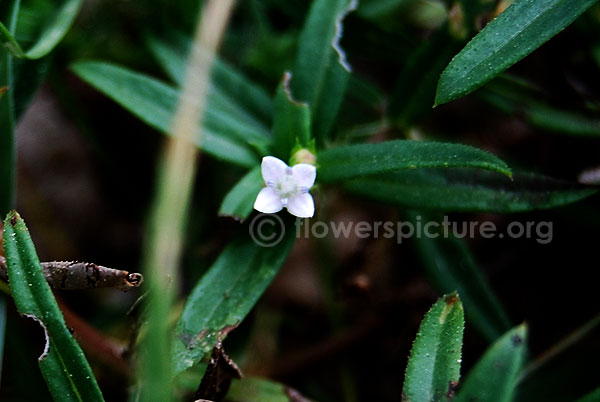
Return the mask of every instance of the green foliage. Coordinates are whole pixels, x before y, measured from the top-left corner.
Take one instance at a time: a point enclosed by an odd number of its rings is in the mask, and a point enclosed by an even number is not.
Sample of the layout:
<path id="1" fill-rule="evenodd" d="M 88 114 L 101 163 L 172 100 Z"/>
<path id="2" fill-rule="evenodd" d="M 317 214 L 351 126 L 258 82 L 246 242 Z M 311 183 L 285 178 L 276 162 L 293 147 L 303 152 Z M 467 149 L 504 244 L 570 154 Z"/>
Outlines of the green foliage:
<path id="1" fill-rule="evenodd" d="M 441 75 L 438 85 L 435 103 L 437 105 L 454 100 L 478 88 L 527 55 L 547 41 L 571 23 L 582 13 L 597 2 L 593 0 L 516 0 L 514 4 L 489 24 L 477 35 L 465 47 L 450 63 Z"/>
<path id="2" fill-rule="evenodd" d="M 169 134 L 172 117 L 178 101 L 179 94 L 178 90 L 146 75 L 107 63 L 99 62 L 78 62 L 71 67 L 79 76 L 116 101 L 152 127 Z M 251 147 L 256 144 L 263 145 L 270 140 L 268 133 L 259 131 L 251 131 L 235 117 L 231 119 L 230 110 L 208 107 L 206 113 L 202 134 L 195 137 L 196 143 L 206 152 L 226 161 L 243 166 L 254 166 L 259 160 Z"/>
<path id="3" fill-rule="evenodd" d="M 354 198 L 330 197 L 330 184 L 338 184 L 349 193 L 401 208 L 398 214 L 415 220 L 417 213 L 438 223 L 439 218 L 428 211 L 507 214 L 555 208 L 595 195 L 598 189 L 566 181 L 597 162 L 585 156 L 600 134 L 598 90 L 564 67 L 565 83 L 559 90 L 502 73 L 556 35 L 596 2 L 592 0 L 517 0 L 464 45 L 491 17 L 498 2 L 478 0 L 439 1 L 387 0 L 267 0 L 240 2 L 212 68 L 203 120 L 197 124 L 193 145 L 220 161 L 202 161 L 194 205 L 173 209 L 178 233 L 146 249 L 146 266 L 172 273 L 178 286 L 177 264 L 160 264 L 150 251 L 161 250 L 167 255 L 175 242 L 188 248 L 181 289 L 193 289 L 188 296 L 159 275 L 147 279 L 152 284 L 141 330 L 141 346 L 133 351 L 144 363 L 129 381 L 138 383 L 139 401 L 169 400 L 198 387 L 200 381 L 227 388 L 229 379 L 203 368 L 215 346 L 244 321 L 279 271 L 295 243 L 295 228 L 287 215 L 258 215 L 247 225 L 215 217 L 221 196 L 219 214 L 242 222 L 252 215 L 254 201 L 263 185 L 260 158 L 271 154 L 287 162 L 298 146 L 308 148 L 316 156 L 317 216 L 333 217 L 339 204 L 353 204 Z M 0 11 L 0 121 L 0 213 L 15 207 L 15 123 L 50 69 L 53 96 L 72 107 L 63 107 L 94 141 L 102 142 L 104 135 L 77 105 L 79 92 L 64 79 L 66 63 L 77 76 L 152 128 L 170 136 L 174 126 L 173 119 L 189 80 L 187 61 L 190 49 L 198 49 L 190 31 L 199 3 L 137 0 L 107 4 L 109 17 L 84 15 L 77 36 L 60 48 L 56 58 L 45 57 L 65 36 L 74 21 L 83 0 L 37 0 L 20 9 L 20 1 L 3 2 Z M 406 260 L 424 269 L 432 285 L 443 295 L 424 317 L 410 353 L 402 393 L 405 401 L 510 401 L 522 387 L 526 326 L 512 328 L 503 304 L 516 317 L 532 312 L 514 307 L 521 300 L 498 298 L 477 263 L 470 244 L 438 232 L 439 238 L 416 237 L 414 253 Z M 82 351 L 69 332 L 44 277 L 25 223 L 13 212 L 4 225 L 4 241 L 13 296 L 19 312 L 33 317 L 43 326 L 49 342 L 39 364 L 55 400 L 102 400 L 102 396 Z M 344 297 L 346 280 L 374 301 L 360 304 L 369 315 L 389 317 L 376 310 L 389 301 L 378 293 L 378 274 L 350 277 L 335 265 L 337 248 L 300 241 L 298 261 L 306 257 L 325 271 L 314 279 L 319 324 L 305 333 L 324 337 L 325 345 L 344 348 L 369 334 L 345 334 L 343 326 L 363 313 Z M 325 387 L 314 379 L 298 382 L 320 400 L 383 400 L 385 386 L 364 385 L 359 377 L 360 353 L 355 353 L 347 367 L 338 367 L 343 359 L 334 359 Z M 226 400 L 241 402 L 296 400 L 294 391 L 282 384 L 252 377 L 233 381 Z M 255 333 L 243 326 L 232 340 L 232 356 L 252 368 L 251 354 L 288 348 L 260 327 Z M 551 138 L 578 161 L 545 166 L 537 155 L 530 161 L 519 152 L 546 151 L 532 134 L 536 129 L 585 138 Z M 464 321 L 487 342 L 494 342 L 459 385 Z M 575 27 L 586 42 L 577 44 L 576 60 L 600 59 L 597 8 Z M 299 333 L 292 313 L 271 331 Z M 117 151 L 111 143 L 103 156 L 120 174 Z M 138 150 L 146 148 L 133 136 L 125 152 L 135 163 Z M 494 79 L 474 96 L 443 108 L 430 108 L 470 93 Z M 304 357 L 321 358 L 319 349 L 288 360 L 302 368 Z M 267 361 L 267 374 L 288 377 L 275 370 L 289 362 Z M 6 312 L 0 299 L 0 363 Z M 132 121 L 118 121 L 106 126 L 120 133 Z M 482 149 L 490 149 L 520 167 L 515 173 L 503 160 Z M 384 265 L 378 254 L 368 259 L 369 270 Z M 596 224 L 597 216 L 582 208 L 586 225 Z M 184 306 L 174 330 L 172 326 L 177 300 Z M 448 142 L 424 141 L 421 133 L 432 133 Z M 280 240 L 270 248 L 259 245 L 261 237 Z M 179 189 L 192 199 L 192 179 Z M 162 191 L 166 211 L 171 205 L 170 191 Z M 159 225 L 150 223 L 154 235 L 169 232 Z M 232 189 L 224 187 L 234 175 L 242 176 Z M 430 287 L 407 297 L 429 297 Z M 598 389 L 580 400 L 598 400 Z M 513 149 L 531 139 L 536 147 Z M 374 208 L 364 214 L 373 217 L 385 212 Z M 202 270 L 221 248 L 221 252 L 206 272 Z M 511 131 L 515 120 L 528 130 Z M 564 179 L 558 180 L 543 175 L 550 170 Z M 192 372 L 187 384 L 181 388 L 181 379 Z M 111 62 L 71 60 L 81 57 Z M 503 112 L 500 117 L 491 114 L 490 107 Z M 189 239 L 173 239 L 186 231 Z M 325 248 L 335 248 L 332 260 Z M 260 227 L 261 218 L 272 220 Z M 328 392 L 340 385 L 338 394 Z"/>
<path id="4" fill-rule="evenodd" d="M 356 0 L 316 0 L 312 4 L 309 14 L 299 39 L 298 52 L 290 86 L 294 97 L 300 101 L 307 102 L 311 110 L 313 135 L 319 144 L 323 144 L 327 138 L 340 108 L 349 78 L 349 66 L 345 59 L 345 55 L 339 45 L 341 38 L 342 20 L 348 12 L 352 11 L 356 6 Z"/>
<path id="5" fill-rule="evenodd" d="M 446 237 L 442 230 L 438 230 L 438 238 L 421 238 L 417 237 L 414 241 L 424 266 L 431 280 L 441 292 L 449 292 L 454 289 L 458 291 L 465 309 L 467 321 L 489 341 L 493 341 L 510 328 L 510 322 L 498 299 L 490 287 L 477 266 L 466 244 L 461 240 L 454 237 L 451 233 Z M 430 217 L 425 215 L 424 219 L 430 221 Z M 416 217 L 414 215 L 411 220 L 415 221 Z"/>
<path id="6" fill-rule="evenodd" d="M 102 395 L 87 361 L 83 353 L 67 327 L 61 312 L 45 278 L 33 244 L 25 223 L 15 211 L 9 213 L 4 223 L 4 231 L 3 242 L 12 294 L 19 313 L 36 321 L 42 326 L 45 334 L 45 347 L 39 359 L 40 368 L 50 391 L 56 401 L 103 401 Z"/>
<path id="7" fill-rule="evenodd" d="M 460 375 L 461 354 L 464 325 L 463 308 L 461 301 L 456 293 L 450 293 L 439 299 L 425 316 L 422 322 L 413 345 L 407 366 L 402 396 L 403 401 L 419 402 L 438 401 L 444 400 L 458 382 Z"/>
<path id="8" fill-rule="evenodd" d="M 80 9 L 83 2 L 82 0 L 67 0 L 57 11 L 55 15 L 43 29 L 37 42 L 26 51 L 23 50 L 14 37 L 14 34 L 9 27 L 8 30 L 0 21 L 0 42 L 14 57 L 34 60 L 44 57 L 52 51 L 64 37 L 71 26 Z M 13 3 L 17 4 L 20 2 L 16 1 Z"/>
<path id="9" fill-rule="evenodd" d="M 273 233 L 265 234 L 281 240 L 273 247 L 263 247 L 257 244 L 254 239 L 244 237 L 230 243 L 197 284 L 188 298 L 176 328 L 173 353 L 173 362 L 176 374 L 180 373 L 200 361 L 211 352 L 216 343 L 225 338 L 230 331 L 237 327 L 249 312 L 281 267 L 295 240 L 295 232 L 292 224 L 276 227 Z"/>
<path id="10" fill-rule="evenodd" d="M 213 89 L 213 96 L 217 96 L 234 107 L 237 112 L 251 115 L 258 121 L 264 124 L 269 124 L 273 116 L 273 101 L 263 88 L 254 83 L 223 60 L 217 59 L 214 63 L 211 78 Z M 186 56 L 189 50 L 191 40 L 184 38 L 167 42 L 150 36 L 147 41 L 149 49 L 170 79 L 179 86 L 183 85 L 185 76 Z"/>
<path id="11" fill-rule="evenodd" d="M 274 141 L 273 148 L 273 155 L 281 159 L 285 160 L 289 159 L 292 150 L 296 144 L 306 147 L 309 145 L 311 133 L 310 120 L 310 110 L 307 104 L 299 102 L 294 99 L 289 87 L 289 79 L 292 77 L 286 73 L 277 91 L 275 102 L 275 114 L 273 126 Z"/>
<path id="12" fill-rule="evenodd" d="M 231 387 L 227 395 L 227 400 L 233 402 L 290 402 L 289 389 L 282 384 L 255 377 L 247 377 L 240 380 L 236 380 L 232 382 Z"/>
<path id="13" fill-rule="evenodd" d="M 551 208 L 575 202 L 596 193 L 597 190 L 531 173 L 515 172 L 512 180 L 493 172 L 481 171 L 474 172 L 470 169 L 421 169 L 403 171 L 390 174 L 369 176 L 348 181 L 344 186 L 351 192 L 380 201 L 404 207 L 449 211 L 471 211 L 509 213 Z"/>
<path id="14" fill-rule="evenodd" d="M 600 400 L 600 387 L 599 387 L 585 396 L 577 400 L 576 402 L 595 402 L 599 400 Z"/>
<path id="15" fill-rule="evenodd" d="M 319 169 L 319 179 L 324 182 L 331 182 L 406 169 L 465 167 L 485 169 L 511 176 L 510 168 L 502 161 L 490 153 L 468 146 L 457 144 L 400 140 L 373 144 L 364 144 L 333 147 L 319 153 L 318 157 Z"/>
<path id="16" fill-rule="evenodd" d="M 226 216 L 230 216 L 236 219 L 243 221 L 249 216 L 253 209 L 253 203 L 262 187 L 262 179 L 260 167 L 255 167 L 246 174 L 231 190 L 226 196 L 221 205 L 219 211 L 219 215 Z"/>
<path id="17" fill-rule="evenodd" d="M 523 324 L 507 332 L 490 347 L 472 369 L 462 384 L 455 401 L 459 402 L 468 401 L 475 399 L 482 402 L 507 402 L 511 400 L 517 384 L 517 377 L 525 359 L 527 330 L 526 326 Z"/>
<path id="18" fill-rule="evenodd" d="M 507 76 L 492 82 L 484 88 L 478 92 L 478 96 L 503 112 L 513 115 L 521 115 L 525 121 L 535 127 L 559 134 L 586 137 L 600 137 L 600 119 L 591 116 L 587 113 L 575 112 L 568 110 L 562 110 L 539 101 L 539 97 L 543 92 L 535 88 L 531 89 L 528 84 Z M 514 83 L 518 85 L 510 85 Z"/>

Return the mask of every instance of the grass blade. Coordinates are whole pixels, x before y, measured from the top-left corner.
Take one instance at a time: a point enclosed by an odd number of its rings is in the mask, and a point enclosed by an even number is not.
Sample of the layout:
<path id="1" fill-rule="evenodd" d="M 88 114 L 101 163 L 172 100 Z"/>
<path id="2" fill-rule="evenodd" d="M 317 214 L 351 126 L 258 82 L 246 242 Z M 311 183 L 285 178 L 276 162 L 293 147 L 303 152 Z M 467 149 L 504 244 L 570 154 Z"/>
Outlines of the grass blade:
<path id="1" fill-rule="evenodd" d="M 3 243 L 6 255 L 8 273 L 13 297 L 19 313 L 35 320 L 44 328 L 46 339 L 46 346 L 39 360 L 40 369 L 55 400 L 60 401 L 103 401 L 102 395 L 83 352 L 66 326 L 63 316 L 46 281 L 31 238 L 24 222 L 16 211 L 11 211 L 4 222 Z"/>

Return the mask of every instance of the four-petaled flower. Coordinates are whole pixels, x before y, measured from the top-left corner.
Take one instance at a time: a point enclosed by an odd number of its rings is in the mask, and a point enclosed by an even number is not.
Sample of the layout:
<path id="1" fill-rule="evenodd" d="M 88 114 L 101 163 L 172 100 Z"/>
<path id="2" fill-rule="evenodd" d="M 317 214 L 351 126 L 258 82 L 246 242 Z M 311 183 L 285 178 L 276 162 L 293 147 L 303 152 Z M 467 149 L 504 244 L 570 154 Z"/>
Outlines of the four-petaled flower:
<path id="1" fill-rule="evenodd" d="M 316 167 L 313 165 L 302 163 L 289 167 L 286 163 L 279 159 L 271 156 L 267 156 L 263 158 L 261 166 L 262 175 L 267 187 L 262 189 L 258 195 L 254 204 L 254 208 L 259 211 L 265 213 L 274 213 L 280 211 L 284 207 L 293 215 L 303 218 L 311 218 L 314 214 L 314 203 L 313 198 L 309 191 L 316 179 Z"/>

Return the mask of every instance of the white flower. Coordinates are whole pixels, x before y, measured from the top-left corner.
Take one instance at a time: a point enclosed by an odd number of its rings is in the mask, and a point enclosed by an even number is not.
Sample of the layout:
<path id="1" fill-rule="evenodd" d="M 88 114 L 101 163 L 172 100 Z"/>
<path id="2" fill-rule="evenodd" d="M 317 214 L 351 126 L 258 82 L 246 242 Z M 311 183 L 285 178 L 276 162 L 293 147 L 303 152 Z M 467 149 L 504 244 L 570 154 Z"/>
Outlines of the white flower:
<path id="1" fill-rule="evenodd" d="M 303 218 L 311 218 L 314 214 L 314 201 L 309 191 L 316 179 L 316 166 L 303 163 L 289 167 L 286 163 L 279 159 L 271 156 L 263 157 L 261 167 L 262 175 L 267 187 L 262 189 L 258 195 L 254 204 L 254 208 L 259 211 L 265 213 L 274 213 L 279 211 L 285 207 L 293 215 Z"/>

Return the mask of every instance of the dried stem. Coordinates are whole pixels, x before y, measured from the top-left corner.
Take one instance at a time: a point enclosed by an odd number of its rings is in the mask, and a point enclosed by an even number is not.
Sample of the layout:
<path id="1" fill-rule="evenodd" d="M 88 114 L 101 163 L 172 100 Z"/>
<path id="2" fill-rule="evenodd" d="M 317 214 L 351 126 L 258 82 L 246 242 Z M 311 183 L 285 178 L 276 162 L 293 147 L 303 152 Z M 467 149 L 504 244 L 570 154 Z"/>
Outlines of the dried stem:
<path id="1" fill-rule="evenodd" d="M 157 190 L 150 218 L 144 258 L 144 267 L 150 290 L 148 297 L 148 335 L 141 344 L 138 362 L 141 381 L 141 399 L 145 401 L 172 401 L 171 382 L 170 330 L 168 320 L 178 282 L 177 274 L 182 252 L 184 234 L 199 152 L 195 143 L 201 142 L 202 132 L 199 128 L 203 116 L 210 83 L 210 73 L 213 61 L 233 7 L 234 0 L 212 0 L 203 3 L 202 16 L 198 23 L 179 102 L 171 127 L 172 136 L 165 145 L 157 178 Z"/>
<path id="2" fill-rule="evenodd" d="M 112 287 L 124 291 L 140 286 L 143 280 L 143 276 L 138 273 L 130 273 L 127 271 L 110 268 L 92 263 L 82 262 L 61 262 L 56 261 L 41 263 L 44 275 L 48 283 L 53 289 L 66 290 L 76 290 Z M 4 257 L 0 255 L 0 279 L 8 281 L 6 261 Z"/>

